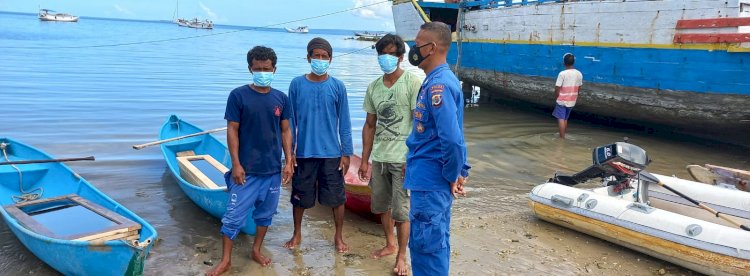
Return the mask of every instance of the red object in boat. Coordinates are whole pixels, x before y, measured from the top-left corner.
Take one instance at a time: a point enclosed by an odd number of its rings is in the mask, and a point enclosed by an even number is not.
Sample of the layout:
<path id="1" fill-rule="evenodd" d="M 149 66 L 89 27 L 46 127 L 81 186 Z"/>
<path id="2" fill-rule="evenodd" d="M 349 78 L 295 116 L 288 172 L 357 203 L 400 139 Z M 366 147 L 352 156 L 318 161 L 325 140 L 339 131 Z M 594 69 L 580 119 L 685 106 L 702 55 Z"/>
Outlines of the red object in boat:
<path id="1" fill-rule="evenodd" d="M 361 157 L 357 155 L 350 156 L 350 165 L 345 177 L 345 188 L 346 198 L 345 207 L 351 211 L 367 219 L 380 223 L 380 215 L 373 214 L 371 210 L 371 191 L 367 181 L 361 181 L 358 176 L 358 172 L 362 161 Z M 371 178 L 372 168 L 368 172 L 368 178 Z"/>

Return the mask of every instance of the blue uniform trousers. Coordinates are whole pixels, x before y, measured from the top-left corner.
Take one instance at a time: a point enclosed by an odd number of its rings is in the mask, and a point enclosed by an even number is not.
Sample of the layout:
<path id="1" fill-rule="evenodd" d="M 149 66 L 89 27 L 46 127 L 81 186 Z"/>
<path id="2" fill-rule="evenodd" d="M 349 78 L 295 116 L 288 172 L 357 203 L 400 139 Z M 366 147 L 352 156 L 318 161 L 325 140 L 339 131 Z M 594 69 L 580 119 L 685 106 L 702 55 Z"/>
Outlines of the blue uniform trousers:
<path id="1" fill-rule="evenodd" d="M 229 198 L 227 204 L 227 209 L 221 221 L 222 225 L 220 232 L 233 240 L 237 237 L 245 223 L 248 214 L 252 209 L 253 213 L 252 216 L 257 226 L 271 226 L 272 218 L 276 211 L 278 206 L 281 181 L 280 173 L 269 175 L 246 175 L 245 184 L 239 185 L 232 179 L 230 170 L 225 176 Z"/>
<path id="2" fill-rule="evenodd" d="M 453 198 L 450 192 L 446 191 L 411 191 L 410 204 L 411 202 L 410 215 L 411 224 L 409 245 L 411 257 L 412 272 L 414 276 L 428 275 L 433 276 L 449 274 L 450 256 L 450 215 Z"/>

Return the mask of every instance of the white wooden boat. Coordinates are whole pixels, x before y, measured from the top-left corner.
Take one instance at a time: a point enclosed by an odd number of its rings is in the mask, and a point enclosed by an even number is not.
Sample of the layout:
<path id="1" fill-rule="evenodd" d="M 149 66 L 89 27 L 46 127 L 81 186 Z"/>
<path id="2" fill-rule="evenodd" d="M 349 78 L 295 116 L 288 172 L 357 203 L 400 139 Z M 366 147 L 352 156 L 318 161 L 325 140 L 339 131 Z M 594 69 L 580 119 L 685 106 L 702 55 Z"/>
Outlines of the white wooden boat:
<path id="1" fill-rule="evenodd" d="M 192 20 L 187 22 L 187 27 L 199 29 L 213 29 L 214 25 L 213 22 L 207 19 L 203 21 L 199 21 L 198 19 L 194 19 Z"/>
<path id="2" fill-rule="evenodd" d="M 46 9 L 40 9 L 38 16 L 38 18 L 42 21 L 47 21 L 70 22 L 76 22 L 80 19 L 78 18 L 80 17 L 72 15 L 64 13 L 55 13 L 55 11 Z"/>
<path id="3" fill-rule="evenodd" d="M 178 25 L 182 27 L 188 27 L 188 21 L 185 19 L 179 18 L 174 21 L 177 25 Z"/>
<path id="4" fill-rule="evenodd" d="M 309 31 L 309 30 L 308 26 L 300 26 L 296 28 L 285 28 L 287 32 L 294 33 L 308 33 Z"/>
<path id="5" fill-rule="evenodd" d="M 357 39 L 372 40 L 378 40 L 382 37 L 386 35 L 386 33 L 379 33 L 361 32 L 355 32 L 355 37 L 359 38 Z"/>
<path id="6" fill-rule="evenodd" d="M 634 174 L 632 178 L 607 179 L 607 183 L 619 182 L 615 185 L 589 189 L 583 189 L 551 182 L 538 185 L 530 192 L 529 202 L 533 211 L 540 219 L 591 235 L 702 273 L 712 275 L 750 275 L 750 232 L 742 229 L 724 219 L 697 207 L 685 198 L 691 198 L 719 212 L 724 216 L 746 227 L 750 226 L 750 193 L 729 190 L 718 187 L 661 175 L 652 175 L 662 182 L 659 186 L 644 180 Z M 680 196 L 661 187 L 663 183 L 687 197 Z M 608 175 L 593 173 L 584 176 L 588 178 Z M 626 165 L 620 167 L 634 172 Z M 557 176 L 550 180 L 559 182 Z M 581 176 L 583 172 L 575 175 Z"/>

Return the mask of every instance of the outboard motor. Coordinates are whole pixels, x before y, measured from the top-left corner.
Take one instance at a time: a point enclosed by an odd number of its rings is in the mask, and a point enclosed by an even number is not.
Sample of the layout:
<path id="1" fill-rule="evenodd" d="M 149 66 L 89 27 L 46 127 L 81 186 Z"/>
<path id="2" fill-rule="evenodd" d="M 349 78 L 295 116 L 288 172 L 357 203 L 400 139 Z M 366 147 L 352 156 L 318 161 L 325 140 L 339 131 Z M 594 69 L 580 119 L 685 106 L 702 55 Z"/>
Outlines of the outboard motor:
<path id="1" fill-rule="evenodd" d="M 598 147 L 592 152 L 593 165 L 580 172 L 570 175 L 562 174 L 558 172 L 548 181 L 569 186 L 572 186 L 596 178 L 611 179 L 607 182 L 607 186 L 623 184 L 627 188 L 631 179 L 647 166 L 651 161 L 643 149 L 635 145 L 624 142 L 617 142 L 613 144 Z"/>

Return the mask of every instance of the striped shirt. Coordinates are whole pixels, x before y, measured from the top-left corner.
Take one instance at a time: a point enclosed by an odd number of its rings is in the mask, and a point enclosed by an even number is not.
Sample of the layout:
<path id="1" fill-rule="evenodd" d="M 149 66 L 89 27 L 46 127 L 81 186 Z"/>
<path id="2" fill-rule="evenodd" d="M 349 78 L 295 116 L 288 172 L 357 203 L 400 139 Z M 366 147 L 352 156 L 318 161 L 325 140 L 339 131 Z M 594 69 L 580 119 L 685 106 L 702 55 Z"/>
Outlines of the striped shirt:
<path id="1" fill-rule="evenodd" d="M 557 104 L 559 104 L 567 107 L 571 107 L 575 106 L 577 99 L 580 87 L 582 86 L 582 76 L 581 72 L 575 69 L 567 69 L 559 73 L 556 82 L 556 86 L 561 88 L 559 90 L 559 95 L 556 100 Z"/>

